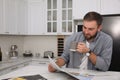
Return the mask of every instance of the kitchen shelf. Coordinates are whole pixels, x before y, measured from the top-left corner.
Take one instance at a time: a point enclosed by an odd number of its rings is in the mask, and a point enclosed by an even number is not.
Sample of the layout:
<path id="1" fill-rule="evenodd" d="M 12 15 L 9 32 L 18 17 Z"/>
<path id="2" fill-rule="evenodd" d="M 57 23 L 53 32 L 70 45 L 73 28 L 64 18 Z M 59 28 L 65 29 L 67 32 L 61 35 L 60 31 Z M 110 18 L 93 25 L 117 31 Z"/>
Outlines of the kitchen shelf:
<path id="1" fill-rule="evenodd" d="M 59 35 L 57 39 L 57 44 L 58 56 L 61 56 L 62 52 L 63 54 L 64 46 L 64 36 Z"/>

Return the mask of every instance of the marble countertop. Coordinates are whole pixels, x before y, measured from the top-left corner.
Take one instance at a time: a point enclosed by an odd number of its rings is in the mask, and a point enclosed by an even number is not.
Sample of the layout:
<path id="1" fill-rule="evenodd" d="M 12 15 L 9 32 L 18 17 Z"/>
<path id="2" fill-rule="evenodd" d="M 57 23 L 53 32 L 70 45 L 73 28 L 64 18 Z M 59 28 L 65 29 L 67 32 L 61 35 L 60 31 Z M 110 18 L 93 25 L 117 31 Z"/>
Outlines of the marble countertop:
<path id="1" fill-rule="evenodd" d="M 19 58 L 17 59 L 12 59 L 0 62 L 0 70 L 3 70 L 10 67 L 23 63 L 33 60 L 30 58 L 25 59 L 27 58 Z"/>
<path id="2" fill-rule="evenodd" d="M 67 74 L 60 72 L 50 73 L 47 68 L 47 64 L 42 65 L 44 64 L 37 66 L 39 65 L 30 65 L 23 67 L 11 72 L 4 75 L 0 76 L 0 80 L 2 79 L 15 77 L 24 76 L 34 75 L 38 74 L 48 79 L 49 80 L 73 80 L 75 79 L 71 79 L 71 77 Z M 89 70 L 85 70 L 87 71 L 80 71 L 80 74 L 87 75 L 85 74 L 89 75 L 93 75 L 95 76 L 91 79 L 87 78 L 88 79 L 85 78 L 80 79 L 82 78 L 79 79 L 83 80 L 120 80 L 120 72 L 113 72 L 109 71 L 105 72 L 97 71 Z M 71 68 L 70 69 L 71 71 Z"/>
<path id="3" fill-rule="evenodd" d="M 70 76 L 66 74 L 60 73 L 50 73 L 47 69 L 47 65 L 46 64 L 42 65 L 44 64 L 38 66 L 34 65 L 29 65 L 22 68 L 20 68 L 16 70 L 1 76 L 0 75 L 0 80 L 3 79 L 8 78 L 12 78 L 21 76 L 34 75 L 38 74 L 48 79 L 49 80 L 73 80 L 69 78 L 71 77 Z"/>
<path id="4" fill-rule="evenodd" d="M 0 62 L 0 71 L 13 66 L 21 64 L 26 62 L 35 61 L 41 61 L 42 63 L 42 61 L 46 62 L 50 61 L 48 59 L 40 58 L 26 58 L 20 57 L 22 58 L 12 59 L 11 59 Z"/>
<path id="5" fill-rule="evenodd" d="M 60 72 L 61 73 L 55 72 L 57 73 L 51 73 L 48 71 L 48 67 L 47 64 L 42 64 L 38 65 L 29 65 L 18 69 L 14 71 L 11 71 L 11 72 L 0 76 L 0 80 L 5 78 L 14 77 L 28 75 L 32 75 L 39 74 L 48 79 L 49 80 L 72 80 L 66 73 L 66 75 Z M 120 72 L 115 72 L 111 71 L 103 72 L 99 71 L 101 72 L 97 71 L 88 70 L 86 71 L 80 71 L 80 74 L 94 75 L 95 76 L 91 79 L 94 80 L 120 80 Z M 15 60 L 2 61 L 0 64 L 0 69 L 4 69 L 9 67 L 12 66 L 22 63 L 29 61 L 29 62 L 33 61 L 37 62 L 35 61 L 49 61 L 48 59 L 40 58 L 19 58 Z"/>

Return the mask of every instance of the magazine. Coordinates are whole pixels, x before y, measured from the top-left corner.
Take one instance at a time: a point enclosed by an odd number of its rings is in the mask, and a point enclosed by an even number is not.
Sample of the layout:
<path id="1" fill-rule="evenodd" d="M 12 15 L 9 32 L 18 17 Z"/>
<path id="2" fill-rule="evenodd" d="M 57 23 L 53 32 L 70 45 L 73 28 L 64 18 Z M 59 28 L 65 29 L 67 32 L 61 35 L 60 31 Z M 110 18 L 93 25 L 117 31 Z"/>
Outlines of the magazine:
<path id="1" fill-rule="evenodd" d="M 52 66 L 53 67 L 57 70 L 65 73 L 73 77 L 78 80 L 91 80 L 93 77 L 93 75 L 88 75 L 84 74 L 86 75 L 81 75 L 78 69 L 76 70 L 77 69 L 64 68 L 60 68 L 50 56 L 48 54 L 48 56 L 50 63 Z"/>
<path id="2" fill-rule="evenodd" d="M 3 80 L 48 80 L 42 76 L 38 74 L 37 75 L 33 75 L 23 76 L 10 78 L 2 79 Z"/>

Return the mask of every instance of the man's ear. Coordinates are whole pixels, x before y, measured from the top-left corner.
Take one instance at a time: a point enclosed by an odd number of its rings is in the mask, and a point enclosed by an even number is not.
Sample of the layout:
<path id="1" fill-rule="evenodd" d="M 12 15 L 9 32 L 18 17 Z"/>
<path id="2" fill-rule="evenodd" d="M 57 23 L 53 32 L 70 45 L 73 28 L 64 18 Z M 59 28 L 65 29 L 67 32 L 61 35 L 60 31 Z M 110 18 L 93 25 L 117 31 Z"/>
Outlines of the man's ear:
<path id="1" fill-rule="evenodd" d="M 98 26 L 98 31 L 101 31 L 102 29 L 102 25 Z"/>

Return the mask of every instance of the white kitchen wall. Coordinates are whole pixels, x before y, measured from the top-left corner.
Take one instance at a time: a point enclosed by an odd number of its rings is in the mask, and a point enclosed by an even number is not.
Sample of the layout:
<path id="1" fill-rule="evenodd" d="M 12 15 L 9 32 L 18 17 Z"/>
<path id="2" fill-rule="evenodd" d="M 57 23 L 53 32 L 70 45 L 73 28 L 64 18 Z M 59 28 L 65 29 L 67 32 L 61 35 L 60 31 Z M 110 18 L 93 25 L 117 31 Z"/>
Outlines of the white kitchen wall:
<path id="1" fill-rule="evenodd" d="M 11 44 L 12 45 L 17 45 L 18 47 L 18 49 L 17 49 L 19 53 L 19 56 L 21 56 L 21 54 L 23 51 L 24 37 L 25 36 L 5 36 L 7 35 L 3 36 L 5 35 L 0 35 L 0 45 L 2 52 L 3 59 L 2 57 L 3 61 L 4 60 L 8 59 L 8 55 L 6 53 L 10 51 Z"/>
<path id="2" fill-rule="evenodd" d="M 54 55 L 57 56 L 57 36 L 26 36 L 24 39 L 24 51 L 27 50 L 31 50 L 31 51 L 33 54 L 38 53 L 42 54 L 41 55 L 42 58 L 43 56 L 44 51 L 52 51 L 56 54 Z"/>
<path id="3" fill-rule="evenodd" d="M 30 50 L 33 54 L 34 56 L 36 52 L 37 53 L 40 53 L 42 58 L 44 54 L 44 51 L 53 51 L 56 58 L 57 54 L 57 36 L 14 36 L 0 35 L 0 46 L 2 50 L 3 60 L 8 60 L 8 55 L 6 53 L 10 51 L 10 50 L 11 45 L 16 45 L 18 46 L 18 50 L 17 48 L 19 55 L 19 57 L 22 57 L 24 52 L 26 51 L 24 50 Z M 64 37 L 67 38 L 67 37 L 68 36 Z"/>

